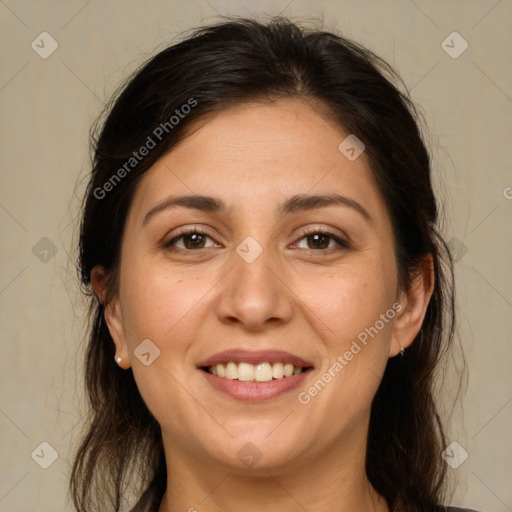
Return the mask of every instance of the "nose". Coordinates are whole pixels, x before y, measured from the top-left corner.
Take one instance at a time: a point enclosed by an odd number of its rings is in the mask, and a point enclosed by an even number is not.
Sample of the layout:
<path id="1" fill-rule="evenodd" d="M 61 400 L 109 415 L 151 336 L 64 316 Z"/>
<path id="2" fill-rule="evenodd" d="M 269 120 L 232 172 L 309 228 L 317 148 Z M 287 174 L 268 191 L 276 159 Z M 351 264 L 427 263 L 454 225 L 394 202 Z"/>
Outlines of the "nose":
<path id="1" fill-rule="evenodd" d="M 232 255 L 234 267 L 220 283 L 221 288 L 217 304 L 217 314 L 220 321 L 226 324 L 239 324 L 246 330 L 256 332 L 263 331 L 273 325 L 276 326 L 284 324 L 290 321 L 293 315 L 293 293 L 286 285 L 285 280 L 278 261 L 271 261 L 271 250 L 264 250 L 256 260 L 249 263 L 237 254 Z"/>

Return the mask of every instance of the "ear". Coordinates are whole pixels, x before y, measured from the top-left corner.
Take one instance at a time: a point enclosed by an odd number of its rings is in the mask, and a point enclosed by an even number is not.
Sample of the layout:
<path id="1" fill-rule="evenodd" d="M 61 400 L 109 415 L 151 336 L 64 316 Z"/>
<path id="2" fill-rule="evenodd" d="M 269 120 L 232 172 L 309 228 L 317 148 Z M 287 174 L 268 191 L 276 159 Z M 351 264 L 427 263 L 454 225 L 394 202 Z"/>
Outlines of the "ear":
<path id="1" fill-rule="evenodd" d="M 118 296 L 106 303 L 107 291 L 107 274 L 103 267 L 98 265 L 91 272 L 91 283 L 94 292 L 99 301 L 103 304 L 105 320 L 110 333 L 115 345 L 116 359 L 121 356 L 122 360 L 118 365 L 125 369 L 130 367 L 129 351 L 127 346 L 123 319 Z"/>
<path id="2" fill-rule="evenodd" d="M 429 254 L 424 259 L 416 275 L 410 285 L 408 291 L 402 291 L 399 296 L 398 303 L 403 307 L 397 314 L 393 328 L 391 342 L 389 350 L 389 357 L 393 357 L 399 354 L 402 348 L 406 348 L 411 345 L 421 328 L 434 287 L 435 276 L 432 256 Z"/>

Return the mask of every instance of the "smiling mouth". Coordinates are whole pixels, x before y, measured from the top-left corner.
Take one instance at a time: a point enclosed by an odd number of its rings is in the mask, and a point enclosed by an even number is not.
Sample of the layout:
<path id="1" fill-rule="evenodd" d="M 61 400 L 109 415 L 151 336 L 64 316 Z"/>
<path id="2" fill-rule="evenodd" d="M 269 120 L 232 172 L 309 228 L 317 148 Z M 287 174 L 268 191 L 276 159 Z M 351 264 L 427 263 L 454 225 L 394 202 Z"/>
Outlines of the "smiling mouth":
<path id="1" fill-rule="evenodd" d="M 277 362 L 273 363 L 265 362 L 254 365 L 249 363 L 231 361 L 227 363 L 221 363 L 211 366 L 202 367 L 201 369 L 212 375 L 225 379 L 246 382 L 269 382 L 273 380 L 286 379 L 299 375 L 309 369 L 308 367 L 297 367 L 290 363 Z"/>

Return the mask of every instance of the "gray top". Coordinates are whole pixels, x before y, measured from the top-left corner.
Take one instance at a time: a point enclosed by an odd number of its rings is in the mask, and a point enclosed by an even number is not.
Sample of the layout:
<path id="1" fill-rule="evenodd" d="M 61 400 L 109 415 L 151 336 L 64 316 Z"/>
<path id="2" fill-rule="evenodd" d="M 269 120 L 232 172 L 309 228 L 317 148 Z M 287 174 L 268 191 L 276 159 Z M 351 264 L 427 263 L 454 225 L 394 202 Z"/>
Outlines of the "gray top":
<path id="1" fill-rule="evenodd" d="M 447 507 L 447 512 L 480 512 L 474 509 L 463 508 L 455 507 Z"/>
<path id="2" fill-rule="evenodd" d="M 145 504 L 141 502 L 142 500 L 136 504 L 134 508 L 133 508 L 128 512 L 149 512 L 150 508 L 148 504 Z M 474 509 L 463 508 L 447 506 L 446 508 L 446 512 L 481 512 Z"/>
<path id="3" fill-rule="evenodd" d="M 463 508 L 455 507 L 447 507 L 447 512 L 480 512 L 474 509 Z"/>

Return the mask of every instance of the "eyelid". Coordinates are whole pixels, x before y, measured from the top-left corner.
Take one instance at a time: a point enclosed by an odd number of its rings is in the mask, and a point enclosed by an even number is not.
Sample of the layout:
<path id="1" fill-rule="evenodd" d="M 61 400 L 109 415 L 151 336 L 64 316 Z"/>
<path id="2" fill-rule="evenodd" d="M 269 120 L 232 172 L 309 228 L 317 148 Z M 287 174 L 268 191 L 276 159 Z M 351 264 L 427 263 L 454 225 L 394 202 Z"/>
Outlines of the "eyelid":
<path id="1" fill-rule="evenodd" d="M 351 247 L 348 236 L 344 235 L 337 234 L 328 228 L 318 226 L 309 228 L 304 232 L 301 235 L 294 243 L 294 245 L 298 242 L 307 237 L 316 234 L 324 235 L 332 239 L 338 244 L 339 248 L 332 248 L 321 250 L 309 249 L 305 249 L 312 252 L 319 253 L 327 253 L 342 248 L 346 249 Z"/>
<path id="2" fill-rule="evenodd" d="M 338 246 L 325 249 L 302 249 L 304 250 L 316 253 L 329 253 L 337 250 L 350 248 L 351 246 L 349 239 L 346 235 L 337 234 L 327 228 L 318 226 L 308 228 L 294 241 L 292 246 L 311 235 L 318 234 L 326 236 L 332 239 Z M 168 249 L 172 248 L 179 251 L 199 253 L 202 249 L 184 249 L 174 246 L 172 242 L 175 242 L 184 236 L 197 233 L 211 239 L 218 247 L 219 243 L 215 238 L 206 231 L 200 227 L 193 226 L 181 228 L 179 232 L 172 236 L 173 237 L 163 244 L 164 248 Z M 212 247 L 201 248 L 204 249 L 211 249 Z"/>
<path id="3" fill-rule="evenodd" d="M 172 244 L 184 236 L 191 234 L 196 234 L 196 233 L 209 238 L 214 241 L 217 246 L 218 242 L 206 231 L 199 227 L 191 226 L 193 227 L 188 227 L 180 228 L 178 233 L 174 234 L 169 240 L 163 243 L 164 248 L 168 249 L 173 246 Z M 182 250 L 188 252 L 197 252 L 201 249 L 191 250 L 184 249 L 177 247 L 173 247 L 178 250 Z"/>

